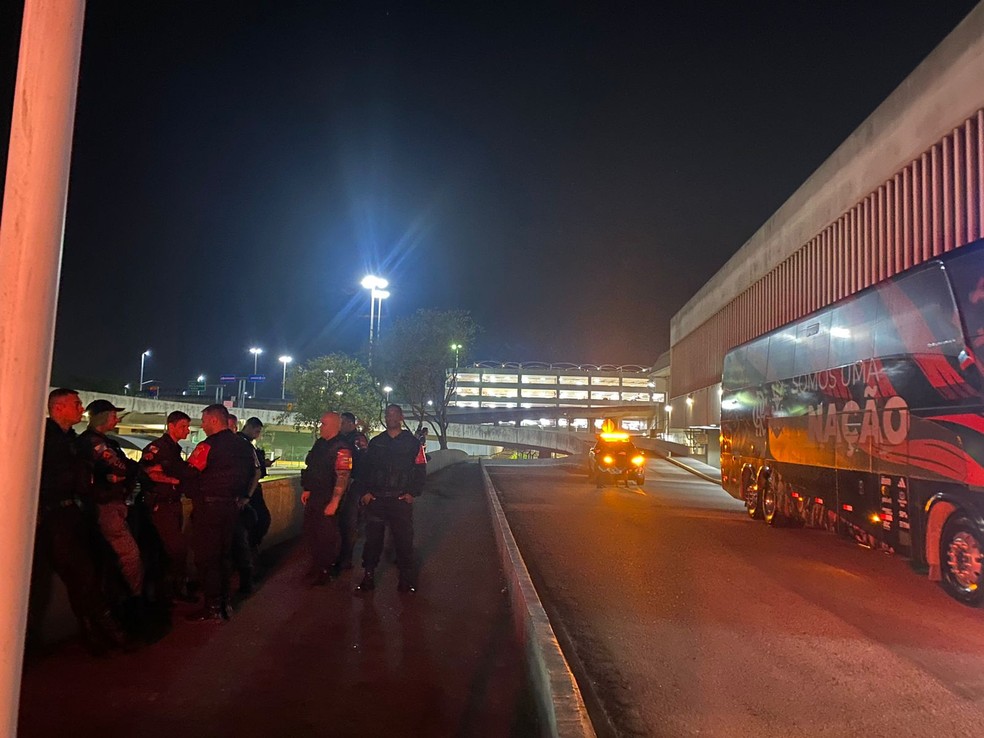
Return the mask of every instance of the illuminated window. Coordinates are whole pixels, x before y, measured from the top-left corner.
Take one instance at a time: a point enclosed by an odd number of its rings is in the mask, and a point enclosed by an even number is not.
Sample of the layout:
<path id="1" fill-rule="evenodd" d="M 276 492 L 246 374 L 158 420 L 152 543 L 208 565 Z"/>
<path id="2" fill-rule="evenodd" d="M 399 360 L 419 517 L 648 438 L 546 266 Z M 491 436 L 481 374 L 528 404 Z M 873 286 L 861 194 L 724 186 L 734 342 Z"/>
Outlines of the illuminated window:
<path id="1" fill-rule="evenodd" d="M 593 376 L 591 379 L 591 384 L 595 386 L 619 386 L 620 381 L 620 377 L 613 377 Z"/>
<path id="2" fill-rule="evenodd" d="M 621 397 L 622 401 L 633 402 L 646 402 L 650 401 L 650 394 L 647 392 L 622 392 Z"/>
<path id="3" fill-rule="evenodd" d="M 479 373 L 459 373 L 457 376 L 457 381 L 459 384 L 466 383 L 479 383 L 481 380 Z"/>
<path id="4" fill-rule="evenodd" d="M 655 392 L 651 394 L 651 400 L 656 403 L 663 403 L 666 401 L 666 397 L 665 393 L 661 392 Z"/>
<path id="5" fill-rule="evenodd" d="M 593 391 L 591 393 L 591 400 L 613 400 L 617 401 L 619 398 L 619 392 Z"/>
<path id="6" fill-rule="evenodd" d="M 557 397 L 557 390 L 532 389 L 524 388 L 522 391 L 522 397 L 527 398 L 552 399 Z"/>
<path id="7" fill-rule="evenodd" d="M 518 403 L 512 402 L 484 402 L 483 400 L 482 407 L 489 408 L 516 408 Z"/>
<path id="8" fill-rule="evenodd" d="M 622 382 L 622 386 L 627 387 L 649 387 L 649 380 L 645 378 L 639 378 L 623 377 Z"/>
<path id="9" fill-rule="evenodd" d="M 518 390 L 515 388 L 505 388 L 483 387 L 481 393 L 483 397 L 510 398 L 516 398 L 518 395 Z"/>
<path id="10" fill-rule="evenodd" d="M 460 387 L 460 386 L 455 389 L 458 396 L 479 396 L 479 387 Z"/>
<path id="11" fill-rule="evenodd" d="M 585 386 L 589 384 L 589 378 L 586 376 L 559 376 L 559 384 Z"/>
<path id="12" fill-rule="evenodd" d="M 518 379 L 518 375 L 514 374 L 504 374 L 484 373 L 482 376 L 482 381 L 486 383 L 517 383 Z"/>
<path id="13" fill-rule="evenodd" d="M 479 402 L 475 401 L 455 401 L 454 404 L 456 407 L 467 408 L 479 408 Z"/>
<path id="14" fill-rule="evenodd" d="M 587 400 L 589 396 L 588 390 L 559 390 L 560 399 L 575 400 Z"/>
<path id="15" fill-rule="evenodd" d="M 522 383 L 527 384 L 558 384 L 558 378 L 554 375 L 522 375 Z"/>

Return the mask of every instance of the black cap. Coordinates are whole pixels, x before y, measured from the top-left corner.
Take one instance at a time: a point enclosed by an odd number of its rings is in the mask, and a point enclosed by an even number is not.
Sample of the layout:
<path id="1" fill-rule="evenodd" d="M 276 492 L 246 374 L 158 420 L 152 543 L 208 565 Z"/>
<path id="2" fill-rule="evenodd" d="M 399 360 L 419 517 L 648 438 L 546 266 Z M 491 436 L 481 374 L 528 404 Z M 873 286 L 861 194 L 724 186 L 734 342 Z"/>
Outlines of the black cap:
<path id="1" fill-rule="evenodd" d="M 91 402 L 87 405 L 86 410 L 91 418 L 102 413 L 113 411 L 122 411 L 126 408 L 117 407 L 109 401 L 104 399 L 98 399 Z"/>

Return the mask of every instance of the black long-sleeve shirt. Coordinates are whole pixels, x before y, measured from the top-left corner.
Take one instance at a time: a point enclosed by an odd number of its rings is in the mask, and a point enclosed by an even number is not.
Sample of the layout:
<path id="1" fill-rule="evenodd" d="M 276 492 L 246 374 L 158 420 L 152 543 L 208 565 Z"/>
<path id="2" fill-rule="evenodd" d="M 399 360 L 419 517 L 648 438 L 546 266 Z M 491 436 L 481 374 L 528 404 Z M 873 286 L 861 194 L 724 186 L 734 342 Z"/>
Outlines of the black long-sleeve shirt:
<path id="1" fill-rule="evenodd" d="M 409 494 L 417 498 L 422 492 L 426 477 L 426 458 L 423 448 L 417 438 L 407 430 L 403 430 L 398 436 L 392 438 L 386 430 L 371 440 L 360 467 L 359 478 L 365 492 L 371 493 L 377 497 L 398 497 L 404 494 Z"/>

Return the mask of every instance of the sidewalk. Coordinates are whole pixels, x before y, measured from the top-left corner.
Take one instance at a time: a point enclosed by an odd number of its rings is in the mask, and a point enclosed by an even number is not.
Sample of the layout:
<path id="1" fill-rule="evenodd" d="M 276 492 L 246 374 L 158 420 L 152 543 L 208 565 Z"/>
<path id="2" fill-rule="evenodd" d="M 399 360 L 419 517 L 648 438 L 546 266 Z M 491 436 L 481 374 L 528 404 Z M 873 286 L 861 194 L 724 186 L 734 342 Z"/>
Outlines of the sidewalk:
<path id="1" fill-rule="evenodd" d="M 185 623 L 176 609 L 174 630 L 160 642 L 135 653 L 94 660 L 74 642 L 25 665 L 18 732 L 23 737 L 64 735 L 135 736 L 334 736 L 481 736 L 534 735 L 539 731 L 523 653 L 515 636 L 477 463 L 458 464 L 432 476 L 414 514 L 420 590 L 415 596 L 396 593 L 396 570 L 388 558 L 377 574 L 377 591 L 356 597 L 352 591 L 362 572 L 357 568 L 326 588 L 308 588 L 301 582 L 308 563 L 300 546 L 288 547 L 252 597 L 240 604 L 231 622 L 221 625 Z"/>

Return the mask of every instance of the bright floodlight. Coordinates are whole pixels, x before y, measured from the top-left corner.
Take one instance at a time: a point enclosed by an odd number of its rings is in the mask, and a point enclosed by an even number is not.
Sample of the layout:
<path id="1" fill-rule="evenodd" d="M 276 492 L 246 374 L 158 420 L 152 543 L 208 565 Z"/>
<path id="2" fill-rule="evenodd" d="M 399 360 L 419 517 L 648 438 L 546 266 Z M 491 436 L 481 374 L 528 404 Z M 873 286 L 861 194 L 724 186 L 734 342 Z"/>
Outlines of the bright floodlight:
<path id="1" fill-rule="evenodd" d="M 366 275 L 361 282 L 361 287 L 372 290 L 377 289 L 385 289 L 388 285 L 388 280 L 372 275 Z"/>
<path id="2" fill-rule="evenodd" d="M 262 354 L 264 349 L 256 347 L 251 347 L 248 352 L 255 355 Z"/>
<path id="3" fill-rule="evenodd" d="M 145 356 L 149 356 L 151 355 L 151 351 L 152 350 L 148 349 L 144 351 L 142 355 Z"/>
<path id="4" fill-rule="evenodd" d="M 197 381 L 200 382 L 204 382 L 207 380 L 206 379 L 205 375 L 199 375 Z"/>
<path id="5" fill-rule="evenodd" d="M 393 390 L 393 388 L 392 387 L 387 385 L 388 386 L 383 387 L 383 391 L 388 394 L 389 392 L 390 394 Z"/>
<path id="6" fill-rule="evenodd" d="M 281 362 L 286 364 L 292 362 L 293 360 L 291 356 L 285 356 L 287 355 L 283 356 L 280 356 L 278 360 Z"/>
<path id="7" fill-rule="evenodd" d="M 390 292 L 385 290 L 379 289 L 373 289 L 371 293 L 371 297 L 375 299 L 381 300 L 386 299 L 390 296 Z"/>

